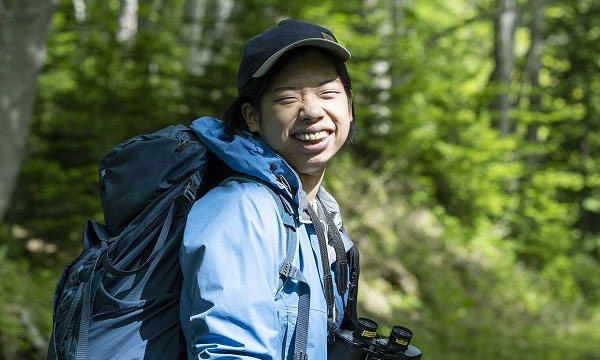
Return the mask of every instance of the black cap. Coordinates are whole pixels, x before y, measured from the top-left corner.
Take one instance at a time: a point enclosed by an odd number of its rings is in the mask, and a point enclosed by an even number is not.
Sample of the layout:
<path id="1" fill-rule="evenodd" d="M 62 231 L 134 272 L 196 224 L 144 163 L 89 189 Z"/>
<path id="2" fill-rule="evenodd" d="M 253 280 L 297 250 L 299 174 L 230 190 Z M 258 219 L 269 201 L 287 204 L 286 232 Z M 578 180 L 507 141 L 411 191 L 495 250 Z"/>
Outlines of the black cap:
<path id="1" fill-rule="evenodd" d="M 291 19 L 287 19 L 279 22 L 277 26 L 273 26 L 247 41 L 240 63 L 237 79 L 237 83 L 238 93 L 246 85 L 251 78 L 258 78 L 266 74 L 271 67 L 283 54 L 292 49 L 301 46 L 307 45 L 319 47 L 324 49 L 339 57 L 341 60 L 346 61 L 350 59 L 351 55 L 348 50 L 337 42 L 337 40 L 331 31 L 323 27 L 302 21 Z"/>

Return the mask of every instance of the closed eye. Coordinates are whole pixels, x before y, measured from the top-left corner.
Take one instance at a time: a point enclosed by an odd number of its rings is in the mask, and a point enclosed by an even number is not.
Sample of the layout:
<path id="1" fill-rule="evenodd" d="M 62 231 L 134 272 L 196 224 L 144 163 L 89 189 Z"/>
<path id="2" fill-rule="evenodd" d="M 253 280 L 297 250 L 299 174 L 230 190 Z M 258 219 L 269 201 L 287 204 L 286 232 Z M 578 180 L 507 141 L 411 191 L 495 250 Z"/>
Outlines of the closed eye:
<path id="1" fill-rule="evenodd" d="M 321 96 L 326 99 L 330 99 L 333 98 L 339 94 L 340 94 L 340 91 L 334 90 L 329 90 L 322 92 Z"/>
<path id="2" fill-rule="evenodd" d="M 289 96 L 285 96 L 287 97 L 283 97 L 275 99 L 276 104 L 277 103 L 284 104 L 289 104 L 297 100 L 297 98 L 295 97 Z"/>

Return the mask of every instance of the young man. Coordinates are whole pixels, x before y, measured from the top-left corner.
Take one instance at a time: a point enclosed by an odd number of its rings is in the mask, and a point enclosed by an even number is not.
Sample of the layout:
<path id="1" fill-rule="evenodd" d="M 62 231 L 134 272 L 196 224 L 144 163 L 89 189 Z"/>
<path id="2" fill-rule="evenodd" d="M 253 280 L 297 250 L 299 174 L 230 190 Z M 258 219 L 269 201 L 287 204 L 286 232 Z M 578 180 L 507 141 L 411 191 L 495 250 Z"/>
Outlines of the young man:
<path id="1" fill-rule="evenodd" d="M 189 359 L 327 359 L 328 339 L 343 320 L 347 296 L 347 266 L 343 258 L 352 244 L 343 231 L 339 208 L 333 197 L 321 186 L 327 163 L 341 148 L 354 131 L 351 82 L 344 63 L 351 56 L 328 29 L 296 20 L 285 20 L 246 42 L 238 73 L 238 97 L 227 111 L 223 122 L 208 118 L 200 118 L 191 126 L 214 153 L 235 172 L 260 181 L 230 180 L 213 189 L 195 203 L 188 217 L 180 258 L 184 277 L 181 299 L 180 317 Z M 297 244 L 291 264 L 297 272 L 295 277 L 282 277 L 282 266 L 290 253 L 286 224 L 267 185 L 283 197 L 296 215 L 294 228 Z M 327 240 L 339 232 L 344 245 L 334 249 Z"/>

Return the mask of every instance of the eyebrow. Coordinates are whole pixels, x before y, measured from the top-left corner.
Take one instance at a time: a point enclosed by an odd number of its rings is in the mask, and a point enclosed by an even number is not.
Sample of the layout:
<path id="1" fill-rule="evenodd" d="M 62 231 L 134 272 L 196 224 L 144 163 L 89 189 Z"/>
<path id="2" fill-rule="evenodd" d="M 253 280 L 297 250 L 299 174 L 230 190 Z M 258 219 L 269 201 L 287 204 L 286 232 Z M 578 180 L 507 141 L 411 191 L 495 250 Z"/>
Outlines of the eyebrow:
<path id="1" fill-rule="evenodd" d="M 287 90 L 298 90 L 298 88 L 293 86 L 280 86 L 271 90 L 272 93 Z M 317 87 L 319 87 L 329 83 L 333 82 L 339 78 L 337 77 L 329 79 L 327 79 L 320 82 L 319 82 Z"/>

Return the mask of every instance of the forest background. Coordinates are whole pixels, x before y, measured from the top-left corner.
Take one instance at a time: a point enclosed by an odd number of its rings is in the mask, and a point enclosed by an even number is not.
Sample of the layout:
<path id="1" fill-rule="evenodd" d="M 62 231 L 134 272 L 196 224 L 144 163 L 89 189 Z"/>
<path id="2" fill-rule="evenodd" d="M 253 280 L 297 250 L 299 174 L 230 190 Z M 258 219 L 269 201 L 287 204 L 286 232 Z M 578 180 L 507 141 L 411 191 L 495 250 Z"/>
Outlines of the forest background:
<path id="1" fill-rule="evenodd" d="M 600 15 L 600 2 L 591 0 L 320 0 L 316 1 L 224 0 L 0 0 L 0 359 L 43 359 L 51 329 L 51 298 L 61 268 L 81 250 L 81 227 L 87 218 L 101 220 L 97 169 L 99 160 L 112 146 L 134 135 L 153 131 L 171 124 L 188 124 L 200 115 L 220 116 L 235 94 L 235 76 L 244 41 L 285 17 L 305 19 L 331 28 L 354 55 L 348 65 L 352 76 L 358 125 L 357 143 L 347 147 L 328 169 L 326 184 L 338 199 L 345 214 L 346 227 L 362 254 L 360 297 L 362 314 L 376 319 L 387 328 L 400 323 L 414 330 L 414 343 L 425 352 L 424 359 L 600 359 Z"/>

